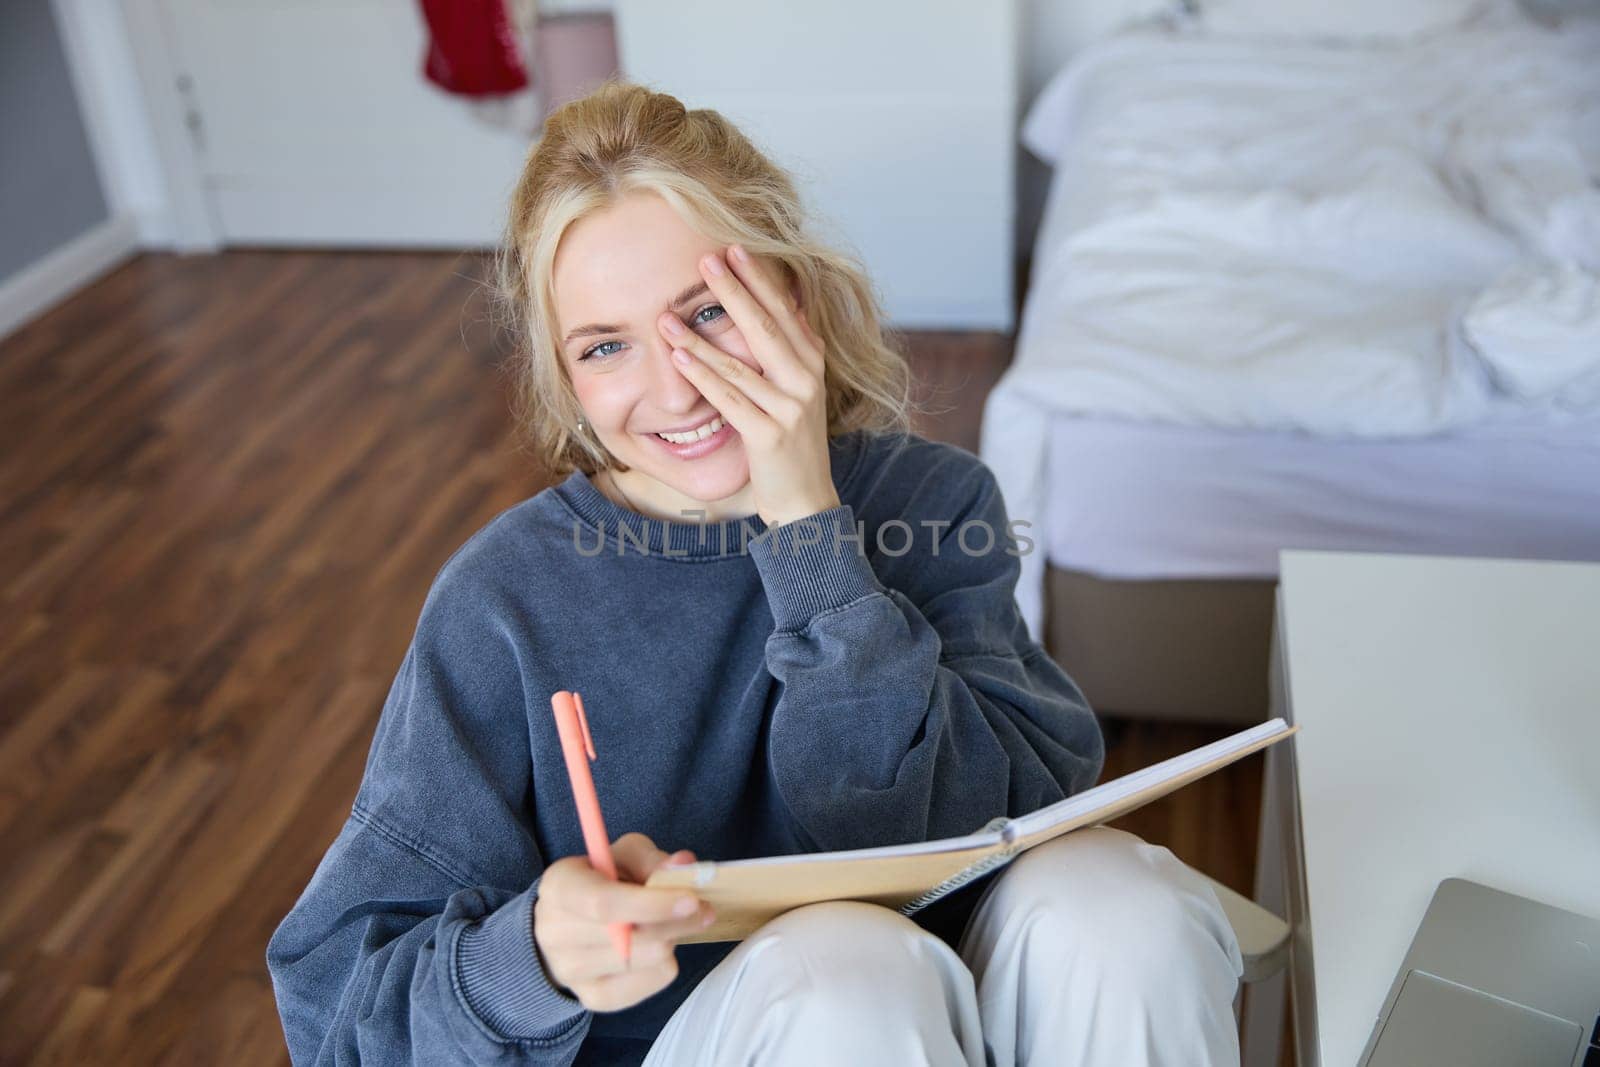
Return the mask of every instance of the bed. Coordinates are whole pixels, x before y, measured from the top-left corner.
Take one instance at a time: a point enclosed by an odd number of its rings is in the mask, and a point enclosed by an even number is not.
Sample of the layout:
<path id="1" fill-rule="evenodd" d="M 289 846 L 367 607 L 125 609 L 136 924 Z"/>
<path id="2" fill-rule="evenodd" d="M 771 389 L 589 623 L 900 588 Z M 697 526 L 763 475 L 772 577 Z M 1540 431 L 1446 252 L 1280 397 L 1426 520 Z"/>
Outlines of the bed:
<path id="1" fill-rule="evenodd" d="M 1264 717 L 1277 551 L 1299 548 L 1600 560 L 1600 62 L 1600 19 L 1538 25 L 1510 4 L 1478 3 L 1451 25 L 1401 38 L 1220 31 L 1201 20 L 1138 27 L 1087 49 L 1045 87 L 1024 120 L 1023 143 L 1054 167 L 1012 365 L 987 398 L 980 451 L 998 477 L 1012 516 L 1030 524 L 1017 601 L 1030 628 L 1103 711 L 1133 716 L 1246 722 Z"/>

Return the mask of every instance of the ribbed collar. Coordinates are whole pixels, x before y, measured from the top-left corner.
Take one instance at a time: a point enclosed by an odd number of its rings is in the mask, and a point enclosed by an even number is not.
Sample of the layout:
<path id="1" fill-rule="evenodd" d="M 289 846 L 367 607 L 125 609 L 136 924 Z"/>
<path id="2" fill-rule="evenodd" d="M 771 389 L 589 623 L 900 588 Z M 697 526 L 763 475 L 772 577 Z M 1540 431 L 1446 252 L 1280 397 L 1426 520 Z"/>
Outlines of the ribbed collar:
<path id="1" fill-rule="evenodd" d="M 552 490 L 584 526 L 582 543 L 585 550 L 597 546 L 603 531 L 608 553 L 619 550 L 671 558 L 703 558 L 745 554 L 748 543 L 767 529 L 764 521 L 756 514 L 720 522 L 671 521 L 643 515 L 623 507 L 606 497 L 583 471 L 575 471 Z M 863 431 L 854 431 L 829 439 L 832 480 L 842 499 L 857 470 L 863 449 Z M 629 530 L 624 544 L 622 532 L 624 525 Z"/>

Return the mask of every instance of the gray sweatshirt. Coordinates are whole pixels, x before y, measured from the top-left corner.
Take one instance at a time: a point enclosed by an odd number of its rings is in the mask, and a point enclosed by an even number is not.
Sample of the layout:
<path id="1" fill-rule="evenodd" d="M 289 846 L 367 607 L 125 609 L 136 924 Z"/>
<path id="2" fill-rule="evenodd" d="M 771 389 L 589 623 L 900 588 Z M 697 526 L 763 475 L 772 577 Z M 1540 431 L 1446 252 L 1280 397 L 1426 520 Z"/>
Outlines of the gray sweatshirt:
<path id="1" fill-rule="evenodd" d="M 383 708 L 350 816 L 268 945 L 267 961 L 293 1063 L 638 1064 L 670 1015 L 733 944 L 680 945 L 678 976 L 670 986 L 625 1011 L 593 1013 L 552 983 L 533 939 L 533 902 L 546 864 L 586 852 L 549 700 L 557 689 L 581 692 L 598 758 L 592 767 L 610 837 L 639 830 L 668 852 L 688 848 L 704 861 L 909 843 L 972 832 L 997 815 L 1022 815 L 1093 784 L 1104 760 L 1100 730 L 1079 689 L 1028 635 L 1013 598 L 1027 531 L 1010 529 L 994 476 L 974 454 L 915 436 L 855 433 L 832 439 L 829 454 L 841 505 L 769 531 L 757 516 L 720 523 L 651 520 L 612 503 L 580 472 L 499 514 L 456 551 L 438 572 Z M 966 915 L 945 913 L 942 921 L 957 932 Z"/>

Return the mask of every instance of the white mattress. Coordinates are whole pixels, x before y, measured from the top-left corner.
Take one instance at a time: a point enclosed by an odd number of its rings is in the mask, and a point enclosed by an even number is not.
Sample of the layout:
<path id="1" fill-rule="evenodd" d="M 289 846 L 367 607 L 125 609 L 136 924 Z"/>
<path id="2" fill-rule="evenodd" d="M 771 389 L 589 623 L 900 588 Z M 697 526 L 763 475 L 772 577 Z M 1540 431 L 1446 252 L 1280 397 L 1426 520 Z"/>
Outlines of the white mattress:
<path id="1" fill-rule="evenodd" d="M 1010 377 L 1060 412 L 1240 429 L 1297 430 L 1342 437 L 1424 436 L 1480 423 L 1508 408 L 1550 407 L 1552 415 L 1600 413 L 1600 154 L 1591 125 L 1600 121 L 1600 21 L 1551 32 L 1512 11 L 1405 47 L 1210 37 L 1146 29 L 1083 52 L 1030 106 L 1022 139 L 1055 166 Z"/>
<path id="2" fill-rule="evenodd" d="M 1525 21 L 1508 2 L 1495 18 L 1400 49 L 1341 42 L 1277 42 L 1140 31 L 1085 50 L 1030 107 L 1023 141 L 1055 165 L 1013 362 L 987 398 L 979 452 L 996 474 L 1012 519 L 1027 524 L 1038 547 L 1022 556 L 1016 602 L 1035 639 L 1043 633 L 1045 563 L 1116 577 L 1271 576 L 1282 546 L 1600 559 L 1600 183 L 1600 23 L 1551 34 Z"/>
<path id="3" fill-rule="evenodd" d="M 1600 423 L 1502 425 L 1436 437 L 1392 440 L 1332 440 L 1292 432 L 1224 430 L 1057 415 L 1050 426 L 1046 547 L 1050 564 L 1109 578 L 1276 577 L 1278 550 L 1293 548 L 1600 561 Z"/>

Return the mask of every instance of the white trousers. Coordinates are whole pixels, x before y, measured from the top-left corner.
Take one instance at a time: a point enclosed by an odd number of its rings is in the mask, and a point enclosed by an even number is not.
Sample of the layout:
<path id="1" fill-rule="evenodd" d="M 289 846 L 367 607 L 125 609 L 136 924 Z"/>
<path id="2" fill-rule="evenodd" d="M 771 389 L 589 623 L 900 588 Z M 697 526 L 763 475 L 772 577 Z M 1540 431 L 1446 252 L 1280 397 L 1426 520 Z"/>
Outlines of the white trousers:
<path id="1" fill-rule="evenodd" d="M 892 909 L 862 902 L 834 901 L 798 908 L 768 922 L 725 957 L 679 1006 L 652 1046 L 644 1067 L 835 1065 L 916 1065 L 1121 1067 L 1238 1064 L 1240 1055 L 1233 1003 L 1243 964 L 1234 934 L 1208 882 L 1165 849 L 1118 830 L 1100 827 L 1071 834 L 1028 851 L 1000 870 L 981 896 L 956 949 Z"/>

